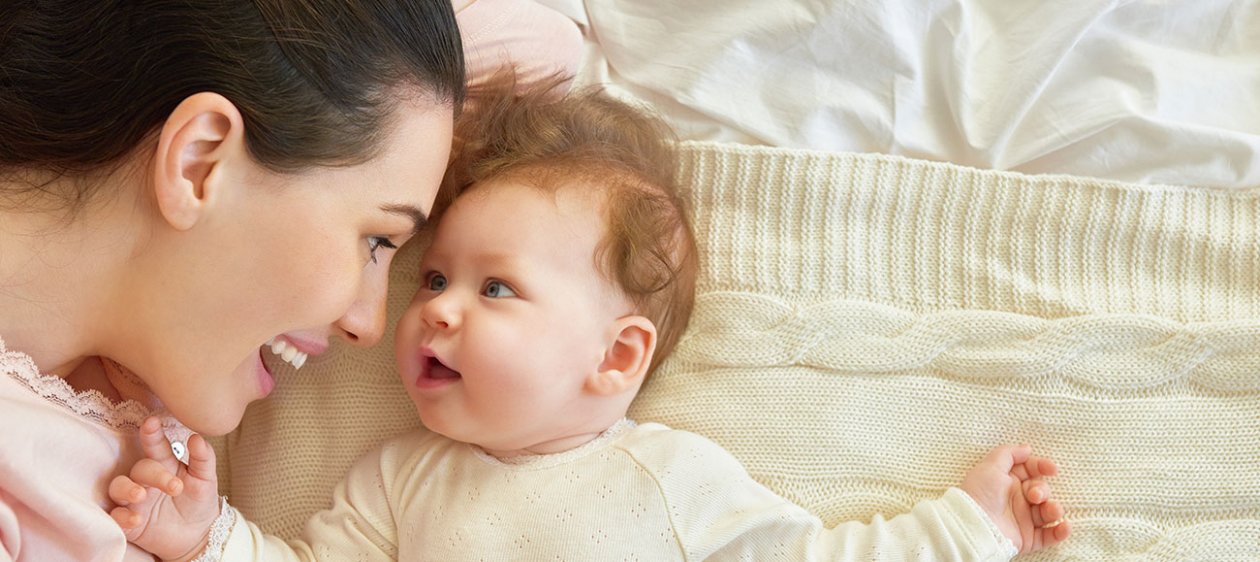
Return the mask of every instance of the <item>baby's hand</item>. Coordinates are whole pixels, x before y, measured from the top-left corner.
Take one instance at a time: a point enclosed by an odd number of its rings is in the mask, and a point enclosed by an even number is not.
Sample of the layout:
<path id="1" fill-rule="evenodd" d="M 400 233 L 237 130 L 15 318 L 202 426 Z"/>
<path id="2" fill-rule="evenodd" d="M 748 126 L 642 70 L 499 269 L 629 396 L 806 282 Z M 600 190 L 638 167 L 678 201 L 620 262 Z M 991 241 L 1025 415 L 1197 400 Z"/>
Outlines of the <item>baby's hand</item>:
<path id="1" fill-rule="evenodd" d="M 219 514 L 220 504 L 217 492 L 217 479 L 213 449 L 198 435 L 192 435 L 188 444 L 190 462 L 186 467 L 176 459 L 156 417 L 145 419 L 139 430 L 139 439 L 147 457 L 136 462 L 129 475 L 116 476 L 108 488 L 110 499 L 118 505 L 111 512 L 111 516 L 123 530 L 127 540 L 164 560 L 194 559 L 204 548 L 212 525 Z"/>
<path id="2" fill-rule="evenodd" d="M 1021 554 L 1052 546 L 1066 539 L 1070 533 L 1070 524 L 1062 519 L 1065 511 L 1058 502 L 1051 499 L 1050 486 L 1042 477 L 1057 475 L 1057 467 L 1051 460 L 1032 456 L 1029 445 L 1004 445 L 996 448 L 967 473 L 961 486 L 977 503 L 997 526 L 1014 544 Z"/>

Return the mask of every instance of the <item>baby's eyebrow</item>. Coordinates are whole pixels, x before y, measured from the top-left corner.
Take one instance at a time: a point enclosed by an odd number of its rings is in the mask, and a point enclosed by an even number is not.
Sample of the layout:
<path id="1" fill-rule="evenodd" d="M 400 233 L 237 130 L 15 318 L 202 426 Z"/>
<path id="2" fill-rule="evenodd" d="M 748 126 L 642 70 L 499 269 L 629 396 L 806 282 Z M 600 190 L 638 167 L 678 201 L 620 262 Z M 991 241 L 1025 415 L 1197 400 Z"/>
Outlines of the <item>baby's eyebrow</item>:
<path id="1" fill-rule="evenodd" d="M 476 258 L 478 262 L 483 264 L 507 268 L 514 267 L 519 267 L 521 260 L 518 256 L 507 253 L 485 252 L 479 254 Z"/>
<path id="2" fill-rule="evenodd" d="M 384 204 L 379 208 L 383 211 L 393 214 L 402 215 L 412 220 L 413 224 L 412 236 L 416 234 L 427 224 L 428 219 L 425 213 L 415 206 L 407 204 Z"/>

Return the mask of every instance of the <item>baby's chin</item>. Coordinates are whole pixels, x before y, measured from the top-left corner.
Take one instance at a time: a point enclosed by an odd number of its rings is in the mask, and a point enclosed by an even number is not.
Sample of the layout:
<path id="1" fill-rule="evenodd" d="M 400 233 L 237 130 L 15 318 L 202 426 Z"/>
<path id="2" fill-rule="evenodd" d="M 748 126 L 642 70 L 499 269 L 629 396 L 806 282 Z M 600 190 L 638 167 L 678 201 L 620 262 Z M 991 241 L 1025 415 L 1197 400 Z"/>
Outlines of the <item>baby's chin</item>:
<path id="1" fill-rule="evenodd" d="M 452 440 L 474 445 L 495 456 L 502 456 L 494 452 L 499 451 L 518 450 L 526 448 L 508 440 L 501 439 L 503 432 L 491 430 L 479 431 L 471 430 L 469 421 L 452 420 L 430 413 L 427 416 L 424 407 L 419 407 L 418 411 L 422 424 L 429 430 Z M 489 433 L 495 433 L 499 438 L 487 438 Z"/>
<path id="2" fill-rule="evenodd" d="M 416 404 L 418 417 L 425 428 L 433 432 L 448 438 L 458 441 L 465 441 L 458 430 L 459 422 L 449 423 L 443 417 L 432 412 L 422 403 L 418 400 Z"/>

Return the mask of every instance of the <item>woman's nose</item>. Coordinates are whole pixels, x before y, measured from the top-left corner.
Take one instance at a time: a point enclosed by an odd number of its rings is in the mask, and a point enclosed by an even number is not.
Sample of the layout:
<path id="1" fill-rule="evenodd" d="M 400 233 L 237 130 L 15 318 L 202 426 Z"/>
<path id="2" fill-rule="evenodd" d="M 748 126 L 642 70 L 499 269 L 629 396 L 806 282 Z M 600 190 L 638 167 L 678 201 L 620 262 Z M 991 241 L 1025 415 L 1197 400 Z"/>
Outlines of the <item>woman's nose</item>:
<path id="1" fill-rule="evenodd" d="M 359 295 L 346 312 L 336 323 L 337 332 L 351 344 L 363 347 L 371 347 L 380 341 L 384 332 L 386 317 L 385 303 L 388 286 L 388 275 L 374 275 L 365 279 Z"/>

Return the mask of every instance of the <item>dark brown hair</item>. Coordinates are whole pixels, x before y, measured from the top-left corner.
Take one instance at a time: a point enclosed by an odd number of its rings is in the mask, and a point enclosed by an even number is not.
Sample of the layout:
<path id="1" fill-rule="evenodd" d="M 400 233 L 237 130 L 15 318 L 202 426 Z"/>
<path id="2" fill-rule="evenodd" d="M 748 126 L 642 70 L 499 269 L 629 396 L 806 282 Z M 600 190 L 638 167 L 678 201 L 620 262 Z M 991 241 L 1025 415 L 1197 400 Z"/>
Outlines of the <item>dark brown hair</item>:
<path id="1" fill-rule="evenodd" d="M 188 96 L 203 91 L 220 93 L 235 104 L 243 115 L 250 154 L 273 171 L 291 172 L 314 166 L 348 165 L 368 160 L 378 149 L 400 95 L 418 92 L 459 109 L 464 97 L 464 61 L 450 0 L 0 0 L 0 173 L 34 169 L 59 175 L 87 173 L 116 164 L 159 128 L 176 106 Z M 62 195 L 75 204 L 90 196 L 86 191 Z"/>
<path id="2" fill-rule="evenodd" d="M 597 267 L 626 294 L 638 311 L 656 325 L 659 338 L 649 373 L 672 351 L 688 323 L 693 305 L 698 256 L 677 177 L 676 139 L 666 123 L 650 112 L 617 99 L 598 89 L 587 89 L 559 97 L 552 92 L 563 81 L 558 78 L 522 92 L 502 73 L 486 87 L 470 93 L 470 107 L 456 123 L 456 149 L 439 197 L 438 213 L 458 195 L 487 180 L 509 177 L 543 189 L 575 188 L 595 191 L 604 197 L 606 232 L 594 257 Z"/>

